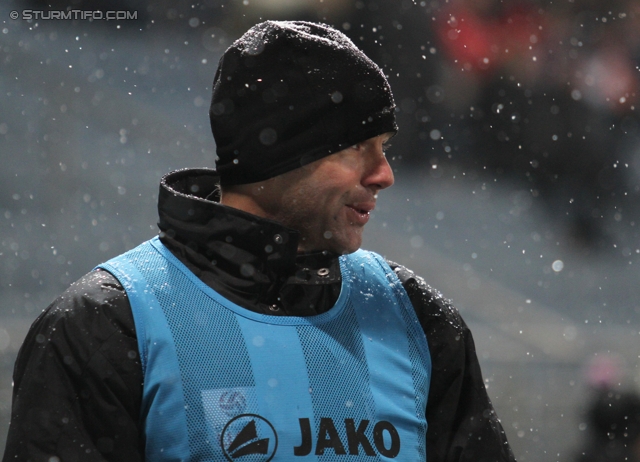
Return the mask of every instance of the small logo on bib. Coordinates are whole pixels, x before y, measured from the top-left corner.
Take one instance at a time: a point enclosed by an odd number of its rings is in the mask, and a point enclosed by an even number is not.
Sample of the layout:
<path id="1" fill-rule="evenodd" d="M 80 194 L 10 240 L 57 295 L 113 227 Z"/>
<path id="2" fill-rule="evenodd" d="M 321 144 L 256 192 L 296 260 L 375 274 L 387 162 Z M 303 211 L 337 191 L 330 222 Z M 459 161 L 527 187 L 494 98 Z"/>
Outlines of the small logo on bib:
<path id="1" fill-rule="evenodd" d="M 224 428 L 221 435 L 221 445 L 223 449 L 224 456 L 231 462 L 238 460 L 250 462 L 268 462 L 274 457 L 278 443 L 277 434 L 272 424 L 262 417 L 255 414 L 242 414 L 229 421 Z"/>

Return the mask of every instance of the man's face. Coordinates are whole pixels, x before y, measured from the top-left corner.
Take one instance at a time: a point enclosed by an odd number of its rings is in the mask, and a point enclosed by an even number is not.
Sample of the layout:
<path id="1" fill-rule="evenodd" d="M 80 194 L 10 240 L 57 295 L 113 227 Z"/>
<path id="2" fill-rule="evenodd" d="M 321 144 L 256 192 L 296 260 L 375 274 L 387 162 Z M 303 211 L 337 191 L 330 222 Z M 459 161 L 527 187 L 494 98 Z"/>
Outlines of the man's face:
<path id="1" fill-rule="evenodd" d="M 264 182 L 259 200 L 266 217 L 278 221 L 288 227 L 298 230 L 301 235 L 298 251 L 316 251 L 327 250 L 342 254 L 354 252 L 361 246 L 363 228 L 368 221 L 370 212 L 374 209 L 378 191 L 393 185 L 394 177 L 384 153 L 385 146 L 392 134 L 385 134 L 370 139 L 297 169 L 278 176 Z"/>

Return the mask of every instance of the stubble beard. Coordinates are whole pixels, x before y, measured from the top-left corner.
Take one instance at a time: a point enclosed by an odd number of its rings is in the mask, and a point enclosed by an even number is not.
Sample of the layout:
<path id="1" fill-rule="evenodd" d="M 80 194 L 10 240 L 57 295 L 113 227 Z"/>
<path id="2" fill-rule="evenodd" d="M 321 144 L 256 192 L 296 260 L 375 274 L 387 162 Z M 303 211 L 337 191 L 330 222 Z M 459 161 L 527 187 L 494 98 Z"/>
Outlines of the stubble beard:
<path id="1" fill-rule="evenodd" d="M 280 209 L 273 218 L 287 227 L 298 231 L 300 235 L 298 252 L 328 251 L 340 254 L 353 252 L 349 247 L 347 236 L 345 234 L 350 230 L 340 228 L 338 215 L 339 211 L 324 217 L 319 214 L 317 204 L 313 203 L 313 195 L 308 195 L 304 197 L 304 191 L 296 197 L 291 197 Z"/>

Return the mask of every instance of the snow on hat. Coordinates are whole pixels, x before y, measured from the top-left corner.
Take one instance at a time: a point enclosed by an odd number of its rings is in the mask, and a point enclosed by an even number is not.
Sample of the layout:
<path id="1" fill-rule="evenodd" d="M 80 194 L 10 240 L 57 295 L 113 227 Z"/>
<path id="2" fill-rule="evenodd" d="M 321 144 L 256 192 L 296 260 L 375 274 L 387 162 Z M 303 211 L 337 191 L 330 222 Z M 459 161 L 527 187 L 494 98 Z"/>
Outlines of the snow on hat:
<path id="1" fill-rule="evenodd" d="M 397 130 L 394 111 L 395 105 L 390 87 L 381 69 L 360 50 L 342 33 L 326 25 L 300 21 L 266 21 L 253 27 L 227 49 L 221 59 L 214 80 L 210 119 L 218 157 L 216 167 L 223 185 L 246 184 L 264 180 L 292 170 L 373 137 Z"/>

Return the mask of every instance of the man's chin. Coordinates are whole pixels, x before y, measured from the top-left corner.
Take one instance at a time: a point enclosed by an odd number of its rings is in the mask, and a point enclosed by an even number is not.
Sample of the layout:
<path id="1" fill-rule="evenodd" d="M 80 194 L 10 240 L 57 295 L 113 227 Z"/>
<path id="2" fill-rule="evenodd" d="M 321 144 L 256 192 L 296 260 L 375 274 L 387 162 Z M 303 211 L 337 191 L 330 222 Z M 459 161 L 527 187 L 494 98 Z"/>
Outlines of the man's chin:
<path id="1" fill-rule="evenodd" d="M 358 250 L 362 243 L 362 228 L 358 227 L 357 229 L 350 229 L 348 233 L 335 233 L 327 230 L 322 237 L 314 236 L 314 240 L 302 237 L 299 243 L 298 252 L 305 252 L 328 251 L 340 255 L 344 255 L 352 253 Z"/>
<path id="2" fill-rule="evenodd" d="M 354 236 L 350 239 L 346 240 L 339 245 L 335 246 L 339 249 L 336 253 L 344 255 L 352 253 L 358 250 L 362 243 L 362 239 L 360 235 L 356 236 L 358 237 Z"/>

